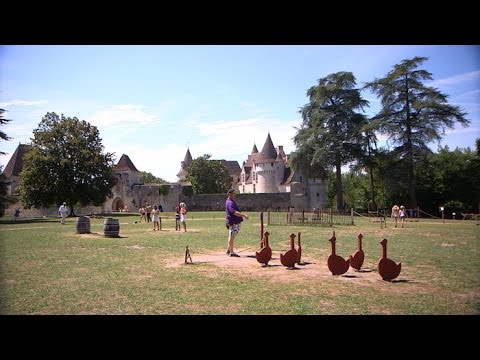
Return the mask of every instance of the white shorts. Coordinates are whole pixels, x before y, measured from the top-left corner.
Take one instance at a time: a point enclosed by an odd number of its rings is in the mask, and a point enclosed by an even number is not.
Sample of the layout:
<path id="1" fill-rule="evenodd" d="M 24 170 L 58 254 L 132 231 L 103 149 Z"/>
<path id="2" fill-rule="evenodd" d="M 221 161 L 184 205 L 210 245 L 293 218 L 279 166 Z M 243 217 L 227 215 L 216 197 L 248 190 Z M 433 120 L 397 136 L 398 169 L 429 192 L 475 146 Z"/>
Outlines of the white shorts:
<path id="1" fill-rule="evenodd" d="M 235 236 L 237 235 L 240 229 L 240 223 L 236 224 L 229 225 L 229 233 Z"/>

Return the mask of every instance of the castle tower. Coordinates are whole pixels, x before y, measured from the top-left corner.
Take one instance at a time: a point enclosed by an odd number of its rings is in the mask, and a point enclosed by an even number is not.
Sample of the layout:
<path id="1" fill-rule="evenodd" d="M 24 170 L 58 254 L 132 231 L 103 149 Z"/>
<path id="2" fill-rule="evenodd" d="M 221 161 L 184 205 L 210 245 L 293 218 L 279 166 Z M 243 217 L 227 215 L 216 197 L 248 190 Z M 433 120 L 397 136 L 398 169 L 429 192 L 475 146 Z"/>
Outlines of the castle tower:
<path id="1" fill-rule="evenodd" d="M 263 147 L 262 150 L 257 157 L 253 160 L 254 164 L 252 168 L 252 181 L 255 186 L 255 193 L 276 193 L 280 191 L 278 185 L 283 181 L 285 165 L 281 156 L 276 150 L 271 139 L 270 133 L 268 133 L 267 138 Z"/>
<path id="2" fill-rule="evenodd" d="M 189 150 L 189 148 L 187 148 L 187 151 L 185 155 L 184 159 L 181 163 L 181 168 L 179 172 L 177 174 L 178 181 L 183 181 L 187 175 L 188 174 L 186 169 L 187 169 L 188 166 L 192 161 L 193 160 L 191 154 Z"/>

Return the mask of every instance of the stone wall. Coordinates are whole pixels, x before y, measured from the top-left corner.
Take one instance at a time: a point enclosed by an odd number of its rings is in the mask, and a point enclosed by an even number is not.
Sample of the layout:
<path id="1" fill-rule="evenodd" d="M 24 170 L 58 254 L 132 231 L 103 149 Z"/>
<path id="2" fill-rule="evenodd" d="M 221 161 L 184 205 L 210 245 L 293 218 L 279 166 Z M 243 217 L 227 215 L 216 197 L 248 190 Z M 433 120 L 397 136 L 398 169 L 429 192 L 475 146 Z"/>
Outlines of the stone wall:
<path id="1" fill-rule="evenodd" d="M 272 193 L 274 194 L 260 193 L 255 194 L 249 193 L 244 194 L 237 194 L 235 199 L 241 210 L 242 211 L 263 211 L 280 209 L 281 210 L 286 209 L 290 206 L 301 206 L 302 202 L 298 199 L 294 202 L 291 201 L 291 193 Z M 206 211 L 221 211 L 225 210 L 226 194 L 197 194 L 190 197 L 180 194 L 179 201 L 182 201 L 186 203 L 189 210 Z M 306 202 L 306 197 L 303 198 Z"/>

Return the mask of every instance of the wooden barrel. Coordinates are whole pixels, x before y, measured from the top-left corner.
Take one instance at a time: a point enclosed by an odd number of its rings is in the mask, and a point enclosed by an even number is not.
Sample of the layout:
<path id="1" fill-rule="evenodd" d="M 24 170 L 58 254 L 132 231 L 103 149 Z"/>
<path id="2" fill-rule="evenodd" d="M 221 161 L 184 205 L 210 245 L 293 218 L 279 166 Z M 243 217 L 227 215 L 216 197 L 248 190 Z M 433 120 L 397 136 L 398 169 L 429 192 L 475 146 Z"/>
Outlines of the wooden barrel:
<path id="1" fill-rule="evenodd" d="M 86 233 L 90 233 L 90 218 L 83 216 L 78 216 L 76 220 L 76 232 L 80 234 Z"/>
<path id="2" fill-rule="evenodd" d="M 106 218 L 104 221 L 104 235 L 110 237 L 118 237 L 119 235 L 119 220 L 114 218 Z"/>

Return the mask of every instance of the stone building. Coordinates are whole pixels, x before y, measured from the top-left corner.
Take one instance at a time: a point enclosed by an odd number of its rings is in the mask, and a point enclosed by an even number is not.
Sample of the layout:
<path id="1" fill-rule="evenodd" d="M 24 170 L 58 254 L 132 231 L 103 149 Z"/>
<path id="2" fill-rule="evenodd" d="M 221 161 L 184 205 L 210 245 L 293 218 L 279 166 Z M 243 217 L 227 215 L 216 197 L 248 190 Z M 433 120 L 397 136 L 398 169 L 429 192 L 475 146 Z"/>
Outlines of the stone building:
<path id="1" fill-rule="evenodd" d="M 288 155 L 284 153 L 283 146 L 274 147 L 270 134 L 268 134 L 261 152 L 254 145 L 250 154 L 240 167 L 237 161 L 229 160 L 218 160 L 227 168 L 232 179 L 232 185 L 239 193 L 238 197 L 244 199 L 250 210 L 273 208 L 286 208 L 290 207 L 310 209 L 315 208 L 324 208 L 325 200 L 325 185 L 320 179 L 310 179 L 295 171 L 289 166 Z M 114 168 L 114 172 L 118 179 L 117 185 L 112 189 L 113 195 L 100 207 L 88 207 L 76 210 L 76 214 L 103 213 L 108 213 L 127 210 L 134 213 L 145 203 L 161 205 L 164 211 L 173 211 L 179 201 L 185 201 L 190 208 L 218 210 L 223 209 L 225 194 L 203 197 L 195 195 L 187 197 L 182 191 L 183 187 L 191 184 L 185 182 L 188 166 L 193 159 L 188 148 L 177 175 L 178 179 L 177 183 L 161 184 L 144 184 L 140 182 L 140 172 L 127 155 L 123 154 Z M 13 195 L 20 181 L 20 175 L 23 165 L 23 156 L 30 145 L 20 144 L 4 170 L 8 183 L 8 194 Z M 56 213 L 56 208 L 42 210 L 44 214 Z M 41 208 L 36 211 L 42 212 Z"/>

